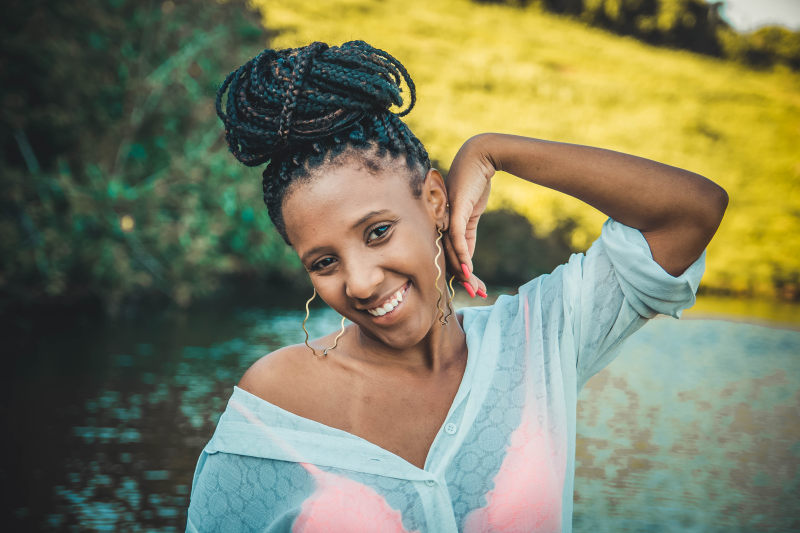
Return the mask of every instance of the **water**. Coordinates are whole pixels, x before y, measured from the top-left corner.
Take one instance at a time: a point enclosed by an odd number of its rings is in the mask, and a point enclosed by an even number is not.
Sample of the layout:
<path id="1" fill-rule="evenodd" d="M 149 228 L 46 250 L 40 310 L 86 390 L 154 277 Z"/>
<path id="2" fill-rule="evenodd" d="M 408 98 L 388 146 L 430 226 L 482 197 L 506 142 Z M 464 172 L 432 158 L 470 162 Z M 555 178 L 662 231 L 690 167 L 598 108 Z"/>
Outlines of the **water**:
<path id="1" fill-rule="evenodd" d="M 234 384 L 251 363 L 274 348 L 303 340 L 300 312 L 241 310 L 216 310 L 168 320 L 154 318 L 135 324 L 69 326 L 38 337 L 34 350 L 16 355 L 6 386 L 4 453 L 5 514 L 14 530 L 174 531 L 183 529 L 195 460 L 210 436 Z M 628 340 L 618 360 L 591 380 L 580 396 L 576 482 L 575 531 L 800 531 L 800 357 L 800 331 L 715 320 L 674 320 L 660 317 Z M 309 329 L 314 336 L 339 328 L 336 314 L 317 308 Z"/>
<path id="2" fill-rule="evenodd" d="M 576 478 L 576 531 L 800 531 L 800 332 L 767 328 L 750 324 L 705 320 L 676 320 L 659 318 L 629 339 L 620 357 L 588 383 L 579 400 L 579 425 Z"/>

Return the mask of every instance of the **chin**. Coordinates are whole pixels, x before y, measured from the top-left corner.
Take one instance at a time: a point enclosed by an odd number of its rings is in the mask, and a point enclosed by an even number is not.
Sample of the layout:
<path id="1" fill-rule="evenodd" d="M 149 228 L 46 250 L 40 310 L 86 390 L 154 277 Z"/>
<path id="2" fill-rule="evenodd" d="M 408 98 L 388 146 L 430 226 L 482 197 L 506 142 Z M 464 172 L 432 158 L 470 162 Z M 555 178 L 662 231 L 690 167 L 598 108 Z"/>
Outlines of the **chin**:
<path id="1" fill-rule="evenodd" d="M 411 330 L 404 328 L 393 331 L 377 331 L 373 328 L 366 327 L 362 324 L 358 324 L 363 334 L 369 338 L 386 346 L 389 348 L 400 351 L 414 347 L 425 339 L 431 332 L 432 326 L 425 328 L 424 326 L 419 329 L 415 328 Z"/>

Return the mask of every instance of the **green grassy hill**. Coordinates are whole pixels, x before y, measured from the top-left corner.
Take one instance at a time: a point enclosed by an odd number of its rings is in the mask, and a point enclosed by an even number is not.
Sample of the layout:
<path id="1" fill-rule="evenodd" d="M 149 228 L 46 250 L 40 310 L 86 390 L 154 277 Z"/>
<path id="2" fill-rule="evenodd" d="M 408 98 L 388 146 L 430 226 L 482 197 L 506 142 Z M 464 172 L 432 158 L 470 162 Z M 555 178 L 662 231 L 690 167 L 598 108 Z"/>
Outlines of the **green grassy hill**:
<path id="1" fill-rule="evenodd" d="M 320 40 L 333 44 L 360 38 L 393 54 L 407 66 L 418 88 L 418 106 L 406 119 L 441 167 L 446 169 L 462 142 L 477 132 L 495 131 L 608 148 L 646 157 L 703 174 L 726 188 L 731 199 L 726 217 L 709 251 L 704 288 L 797 297 L 800 268 L 800 76 L 786 72 L 757 72 L 726 62 L 679 51 L 655 48 L 535 10 L 481 5 L 462 0 L 355 1 L 297 2 L 290 0 L 255 0 L 267 28 L 279 32 L 271 44 L 275 47 L 293 47 Z M 568 217 L 578 221 L 572 245 L 583 249 L 598 235 L 604 215 L 576 200 L 505 175 L 497 178 L 491 206 L 510 205 L 527 216 L 542 235 Z"/>

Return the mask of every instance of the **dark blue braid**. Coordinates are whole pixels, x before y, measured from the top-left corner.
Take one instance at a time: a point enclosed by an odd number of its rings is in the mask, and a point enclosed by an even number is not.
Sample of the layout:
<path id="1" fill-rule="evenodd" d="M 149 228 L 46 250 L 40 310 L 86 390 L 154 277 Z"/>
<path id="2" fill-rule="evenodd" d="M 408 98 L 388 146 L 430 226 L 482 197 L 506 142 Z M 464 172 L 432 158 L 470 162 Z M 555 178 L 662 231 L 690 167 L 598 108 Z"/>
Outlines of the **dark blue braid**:
<path id="1" fill-rule="evenodd" d="M 269 163 L 263 173 L 264 200 L 276 229 L 288 241 L 281 211 L 283 198 L 290 184 L 309 175 L 309 171 L 346 152 L 367 157 L 366 153 L 374 149 L 378 157 L 404 157 L 412 178 L 412 191 L 418 195 L 430 162 L 425 148 L 400 118 L 410 112 L 416 102 L 415 86 L 405 67 L 391 55 L 362 41 L 350 41 L 338 47 L 316 42 L 301 48 L 277 50 L 268 49 L 229 74 L 217 93 L 216 110 L 225 127 L 226 137 L 230 150 L 237 159 L 249 167 Z M 400 85 L 404 81 L 410 90 L 409 107 L 398 113 L 389 112 L 390 106 L 403 106 Z M 223 110 L 223 98 L 227 92 L 226 104 Z"/>

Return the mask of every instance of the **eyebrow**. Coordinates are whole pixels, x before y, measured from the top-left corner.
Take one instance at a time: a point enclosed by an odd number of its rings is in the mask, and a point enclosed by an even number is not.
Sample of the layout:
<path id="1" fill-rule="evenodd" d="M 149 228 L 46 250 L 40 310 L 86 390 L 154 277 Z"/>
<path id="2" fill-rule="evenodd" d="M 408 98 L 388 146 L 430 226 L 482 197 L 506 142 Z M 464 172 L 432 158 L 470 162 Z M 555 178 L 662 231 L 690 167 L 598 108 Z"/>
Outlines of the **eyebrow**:
<path id="1" fill-rule="evenodd" d="M 304 263 L 308 260 L 309 257 L 319 252 L 323 251 L 328 247 L 322 246 L 312 248 L 305 253 L 303 255 L 301 258 L 301 262 Z"/>
<path id="2" fill-rule="evenodd" d="M 381 209 L 383 210 L 371 211 L 369 212 L 356 221 L 351 227 L 351 229 L 355 229 L 364 223 L 371 218 L 375 216 L 382 215 L 390 211 L 386 209 Z M 329 247 L 325 246 L 317 246 L 305 252 L 301 258 L 301 262 L 305 263 L 309 257 L 315 254 L 325 250 Z"/>
<path id="3" fill-rule="evenodd" d="M 352 225 L 351 229 L 355 229 L 374 216 L 381 215 L 388 213 L 388 209 L 382 209 L 384 210 L 372 211 L 368 213 L 362 217 Z"/>

